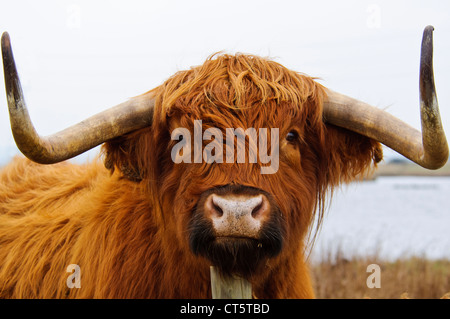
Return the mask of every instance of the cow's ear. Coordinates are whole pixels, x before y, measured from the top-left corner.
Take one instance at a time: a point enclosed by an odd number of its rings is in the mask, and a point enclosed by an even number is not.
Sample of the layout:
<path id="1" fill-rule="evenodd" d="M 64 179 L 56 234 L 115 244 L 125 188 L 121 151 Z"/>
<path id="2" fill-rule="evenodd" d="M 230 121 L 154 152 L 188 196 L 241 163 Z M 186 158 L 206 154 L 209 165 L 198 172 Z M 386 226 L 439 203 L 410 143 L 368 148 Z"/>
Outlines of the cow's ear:
<path id="1" fill-rule="evenodd" d="M 123 177 L 132 181 L 139 182 L 146 177 L 147 169 L 146 161 L 148 158 L 150 143 L 150 132 L 151 128 L 145 128 L 113 139 L 103 144 L 102 149 L 105 167 L 113 173 L 116 170 L 120 171 Z"/>
<path id="2" fill-rule="evenodd" d="M 351 131 L 332 125 L 327 124 L 326 127 L 324 145 L 324 153 L 326 157 L 326 168 L 328 185 L 336 186 L 342 183 L 350 182 L 356 179 L 362 179 L 371 175 L 379 162 L 383 159 L 382 147 L 380 143 L 371 139 Z"/>

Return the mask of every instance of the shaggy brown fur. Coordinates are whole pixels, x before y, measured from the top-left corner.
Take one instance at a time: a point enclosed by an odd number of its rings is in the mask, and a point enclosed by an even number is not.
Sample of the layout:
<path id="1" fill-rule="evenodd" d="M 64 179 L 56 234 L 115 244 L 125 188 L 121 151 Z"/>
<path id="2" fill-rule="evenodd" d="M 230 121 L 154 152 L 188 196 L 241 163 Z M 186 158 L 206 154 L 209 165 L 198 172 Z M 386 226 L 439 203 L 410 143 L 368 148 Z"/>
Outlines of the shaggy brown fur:
<path id="1" fill-rule="evenodd" d="M 321 221 L 326 196 L 335 186 L 361 177 L 381 159 L 381 148 L 378 143 L 354 133 L 322 123 L 323 88 L 310 77 L 291 71 L 274 62 L 258 57 L 238 54 L 213 56 L 202 65 L 176 74 L 159 87 L 145 94 L 156 99 L 153 126 L 126 135 L 105 143 L 103 149 L 106 169 L 97 161 L 82 166 L 65 162 L 50 166 L 41 166 L 19 157 L 0 171 L 0 297 L 99 298 L 210 298 L 209 263 L 205 258 L 194 255 L 189 248 L 187 228 L 194 208 L 201 194 L 213 187 L 234 184 L 254 187 L 271 194 L 283 213 L 287 226 L 283 250 L 279 255 L 269 260 L 264 268 L 248 277 L 258 298 L 309 298 L 314 296 L 304 255 L 305 242 L 316 211 Z M 203 127 L 232 128 L 280 128 L 280 161 L 278 173 L 269 175 L 260 175 L 261 163 L 251 164 L 226 163 L 222 164 L 174 164 L 169 153 L 176 142 L 170 139 L 171 131 L 178 127 L 185 127 L 193 131 L 193 120 L 203 120 Z M 68 289 L 66 266 L 77 263 L 81 269 L 81 288 Z M 291 131 L 297 131 L 298 141 L 287 141 L 283 138 Z"/>

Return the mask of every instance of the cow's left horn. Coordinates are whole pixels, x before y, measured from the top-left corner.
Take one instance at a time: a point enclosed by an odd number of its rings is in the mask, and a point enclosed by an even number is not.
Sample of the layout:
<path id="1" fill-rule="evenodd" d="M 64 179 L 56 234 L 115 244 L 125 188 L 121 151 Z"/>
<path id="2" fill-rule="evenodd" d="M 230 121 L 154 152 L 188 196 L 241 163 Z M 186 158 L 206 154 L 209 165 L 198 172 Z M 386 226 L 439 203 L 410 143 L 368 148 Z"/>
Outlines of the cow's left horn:
<path id="1" fill-rule="evenodd" d="M 328 98 L 324 105 L 324 121 L 345 128 L 376 140 L 382 143 L 425 168 L 432 169 L 437 169 L 441 167 L 447 162 L 449 151 L 445 135 L 441 121 L 435 89 L 432 59 L 433 52 L 432 33 L 434 29 L 432 26 L 427 26 L 424 31 L 421 52 L 420 75 L 420 101 L 422 133 L 386 112 L 350 97 L 328 90 L 327 94 Z"/>
<path id="2" fill-rule="evenodd" d="M 14 138 L 18 147 L 25 156 L 34 161 L 43 164 L 53 164 L 74 157 L 110 139 L 150 125 L 152 121 L 154 101 L 146 96 L 135 97 L 125 102 L 91 117 L 77 124 L 52 135 L 45 137 L 39 136 L 31 122 L 25 102 L 12 51 L 9 34 L 5 32 L 2 36 L 1 41 L 6 91 L 10 117 L 11 126 Z"/>

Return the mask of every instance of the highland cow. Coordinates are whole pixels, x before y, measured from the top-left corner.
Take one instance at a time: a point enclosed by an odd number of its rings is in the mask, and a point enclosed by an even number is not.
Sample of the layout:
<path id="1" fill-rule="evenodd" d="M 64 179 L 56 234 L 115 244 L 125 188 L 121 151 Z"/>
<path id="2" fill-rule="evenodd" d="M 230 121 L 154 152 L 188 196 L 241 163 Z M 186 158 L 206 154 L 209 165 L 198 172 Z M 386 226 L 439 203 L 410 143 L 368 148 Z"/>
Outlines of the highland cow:
<path id="1" fill-rule="evenodd" d="M 292 71 L 271 60 L 249 55 L 213 55 L 202 65 L 177 73 L 156 88 L 54 135 L 42 137 L 36 133 L 28 116 L 7 33 L 1 38 L 7 96 L 13 134 L 19 149 L 30 159 L 16 158 L 0 171 L 0 298 L 211 298 L 210 266 L 215 265 L 223 274 L 237 274 L 251 282 L 254 298 L 313 298 L 314 294 L 305 257 L 307 238 L 315 234 L 314 220 L 322 221 L 326 200 L 336 186 L 362 178 L 371 172 L 382 158 L 381 142 L 426 168 L 437 169 L 446 163 L 448 148 L 440 120 L 434 89 L 432 62 L 432 27 L 426 27 L 424 34 L 420 80 L 421 86 L 422 133 L 383 111 L 325 88 L 309 76 Z M 213 128 L 225 136 L 228 128 L 261 131 L 277 128 L 278 138 L 267 133 L 267 154 L 274 154 L 273 138 L 278 148 L 277 169 L 270 174 L 261 174 L 261 168 L 270 165 L 259 156 L 250 161 L 250 154 L 261 146 L 245 137 L 245 160 L 221 161 L 173 161 L 173 151 L 180 139 L 180 134 L 171 135 L 178 127 L 194 135 L 194 123 L 201 120 L 203 132 Z M 103 143 L 100 159 L 90 163 L 78 165 L 64 161 Z M 77 265 L 81 275 L 77 288 L 67 284 L 69 265 Z M 175 150 L 176 156 L 195 156 L 190 141 Z M 237 154 L 237 150 L 220 144 L 224 154 Z M 201 151 L 210 144 L 202 139 Z"/>

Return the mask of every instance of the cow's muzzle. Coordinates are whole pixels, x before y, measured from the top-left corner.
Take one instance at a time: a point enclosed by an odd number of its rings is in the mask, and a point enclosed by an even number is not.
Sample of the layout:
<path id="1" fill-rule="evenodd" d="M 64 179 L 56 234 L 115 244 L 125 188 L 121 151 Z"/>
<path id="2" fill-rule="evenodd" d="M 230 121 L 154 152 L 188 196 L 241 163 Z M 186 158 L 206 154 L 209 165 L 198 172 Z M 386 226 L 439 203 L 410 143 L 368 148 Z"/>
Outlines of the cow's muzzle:
<path id="1" fill-rule="evenodd" d="M 190 249 L 196 254 L 207 258 L 224 273 L 233 273 L 248 276 L 261 270 L 266 260 L 279 254 L 282 248 L 285 235 L 285 222 L 281 210 L 270 194 L 256 188 L 238 185 L 229 185 L 210 189 L 201 195 L 191 218 L 189 230 Z"/>

